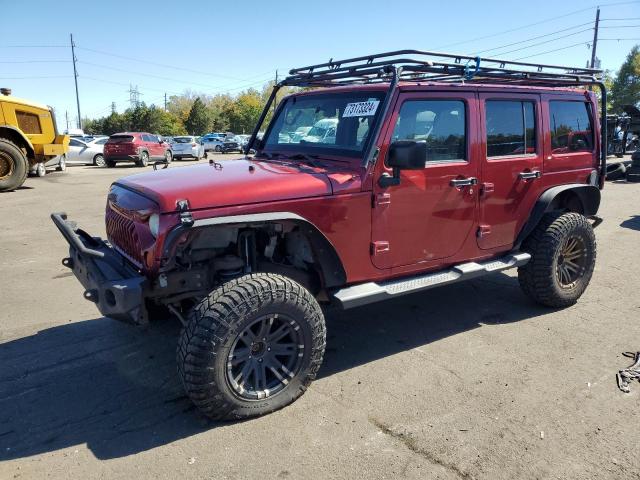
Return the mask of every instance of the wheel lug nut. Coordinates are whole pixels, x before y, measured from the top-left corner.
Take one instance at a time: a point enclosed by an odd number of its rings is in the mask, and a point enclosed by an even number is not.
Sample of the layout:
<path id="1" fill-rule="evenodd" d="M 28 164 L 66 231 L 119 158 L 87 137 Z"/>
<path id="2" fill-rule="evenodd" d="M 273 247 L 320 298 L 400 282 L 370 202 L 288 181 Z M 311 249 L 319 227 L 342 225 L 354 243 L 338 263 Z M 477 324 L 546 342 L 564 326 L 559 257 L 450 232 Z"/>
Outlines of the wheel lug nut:
<path id="1" fill-rule="evenodd" d="M 263 360 L 261 359 L 258 360 L 261 364 Z"/>
<path id="2" fill-rule="evenodd" d="M 268 346 L 267 351 L 271 351 L 271 348 L 269 347 Z"/>

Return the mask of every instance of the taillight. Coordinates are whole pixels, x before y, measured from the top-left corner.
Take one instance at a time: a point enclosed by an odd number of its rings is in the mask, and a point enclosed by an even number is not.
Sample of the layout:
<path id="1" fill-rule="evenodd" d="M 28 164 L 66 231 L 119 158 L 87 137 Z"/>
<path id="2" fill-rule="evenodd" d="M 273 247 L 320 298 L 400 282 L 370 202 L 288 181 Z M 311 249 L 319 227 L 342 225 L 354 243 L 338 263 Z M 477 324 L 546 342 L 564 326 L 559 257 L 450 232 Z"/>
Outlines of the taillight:
<path id="1" fill-rule="evenodd" d="M 191 145 L 192 147 L 196 147 L 197 144 L 196 143 L 192 143 Z"/>

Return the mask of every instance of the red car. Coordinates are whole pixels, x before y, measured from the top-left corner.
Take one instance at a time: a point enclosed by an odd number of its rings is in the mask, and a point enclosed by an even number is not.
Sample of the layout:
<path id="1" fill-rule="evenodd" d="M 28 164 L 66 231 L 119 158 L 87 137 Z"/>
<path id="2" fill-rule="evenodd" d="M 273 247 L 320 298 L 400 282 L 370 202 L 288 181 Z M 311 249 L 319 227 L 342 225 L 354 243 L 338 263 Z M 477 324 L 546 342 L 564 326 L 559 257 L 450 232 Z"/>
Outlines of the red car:
<path id="1" fill-rule="evenodd" d="M 106 167 L 115 167 L 117 162 L 135 162 L 137 166 L 146 167 L 150 160 L 159 161 L 170 163 L 173 157 L 172 151 L 170 145 L 157 136 L 152 134 L 141 132 L 124 132 L 111 135 L 104 147 L 104 156 Z"/>
<path id="2" fill-rule="evenodd" d="M 81 230 L 61 212 L 51 216 L 71 247 L 63 262 L 84 286 L 84 298 L 94 302 L 104 316 L 144 325 L 164 310 L 183 324 L 177 347 L 178 371 L 189 398 L 209 417 L 231 419 L 267 414 L 294 401 L 307 389 L 320 368 L 327 338 L 322 304 L 349 309 L 517 267 L 521 289 L 534 302 L 554 309 L 575 304 L 590 283 L 596 260 L 595 228 L 606 166 L 606 123 L 600 133 L 597 96 L 585 87 L 601 87 L 602 112 L 606 115 L 606 91 L 598 70 L 490 60 L 484 68 L 479 58 L 410 50 L 344 60 L 298 69 L 274 88 L 245 150 L 256 149 L 254 157 L 140 174 L 116 180 L 107 196 L 106 219 L 107 242 Z M 256 139 L 280 86 L 316 87 L 282 99 L 261 140 Z M 573 131 L 588 139 L 556 154 L 553 146 Z M 329 135 L 317 130 L 329 123 L 335 131 Z M 452 305 L 448 321 L 456 322 L 456 305 Z"/>

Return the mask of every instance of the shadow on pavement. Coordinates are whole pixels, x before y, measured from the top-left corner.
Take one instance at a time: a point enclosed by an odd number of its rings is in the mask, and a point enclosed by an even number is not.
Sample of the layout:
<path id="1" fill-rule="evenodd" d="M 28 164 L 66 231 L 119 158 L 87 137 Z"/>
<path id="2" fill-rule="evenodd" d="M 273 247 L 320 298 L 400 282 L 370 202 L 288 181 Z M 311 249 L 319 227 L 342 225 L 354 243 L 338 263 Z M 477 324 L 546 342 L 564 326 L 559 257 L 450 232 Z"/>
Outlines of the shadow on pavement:
<path id="1" fill-rule="evenodd" d="M 620 225 L 622 228 L 626 228 L 640 231 L 640 215 L 635 215 L 630 218 L 626 220 L 623 221 Z"/>
<path id="2" fill-rule="evenodd" d="M 122 457 L 157 447 L 217 426 L 200 415 L 185 396 L 176 373 L 175 348 L 179 327 L 178 322 L 162 321 L 145 330 L 105 318 L 97 318 L 54 327 L 0 345 L 0 460 L 26 457 L 86 443 L 96 457 L 102 459 Z M 503 324 L 531 318 L 549 311 L 531 304 L 521 293 L 515 278 L 500 274 L 488 278 L 413 295 L 384 303 L 346 311 L 335 311 L 327 314 L 328 341 L 325 362 L 318 377 L 326 377 L 385 357 L 489 324 Z"/>

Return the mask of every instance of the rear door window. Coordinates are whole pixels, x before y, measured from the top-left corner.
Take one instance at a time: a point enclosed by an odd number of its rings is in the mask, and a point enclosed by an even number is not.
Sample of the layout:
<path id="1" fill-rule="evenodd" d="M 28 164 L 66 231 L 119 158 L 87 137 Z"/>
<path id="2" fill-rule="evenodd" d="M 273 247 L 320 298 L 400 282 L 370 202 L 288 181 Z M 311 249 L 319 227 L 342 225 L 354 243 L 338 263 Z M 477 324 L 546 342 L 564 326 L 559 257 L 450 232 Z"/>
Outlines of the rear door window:
<path id="1" fill-rule="evenodd" d="M 575 152 L 592 152 L 594 147 L 593 137 L 592 118 L 590 105 L 584 102 L 576 101 L 554 101 L 549 102 L 550 123 L 551 137 L 551 146 L 553 154 L 559 154 Z"/>
<path id="2" fill-rule="evenodd" d="M 408 100 L 402 105 L 392 137 L 392 141 L 405 140 L 424 141 L 427 145 L 427 154 L 425 162 L 457 161 L 466 159 L 466 116 L 465 103 L 460 100 Z"/>
<path id="3" fill-rule="evenodd" d="M 536 153 L 536 139 L 535 106 L 533 102 L 527 101 L 495 100 L 487 100 L 485 104 L 487 157 L 519 156 Z"/>

